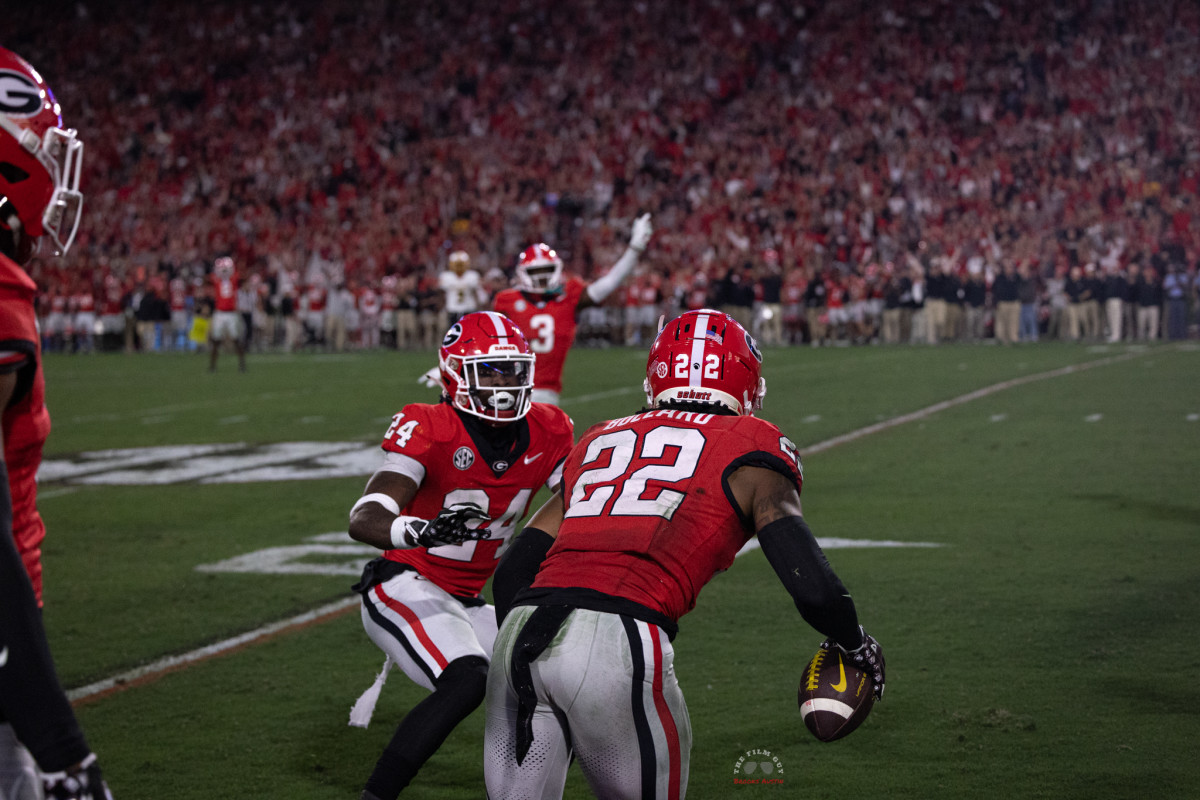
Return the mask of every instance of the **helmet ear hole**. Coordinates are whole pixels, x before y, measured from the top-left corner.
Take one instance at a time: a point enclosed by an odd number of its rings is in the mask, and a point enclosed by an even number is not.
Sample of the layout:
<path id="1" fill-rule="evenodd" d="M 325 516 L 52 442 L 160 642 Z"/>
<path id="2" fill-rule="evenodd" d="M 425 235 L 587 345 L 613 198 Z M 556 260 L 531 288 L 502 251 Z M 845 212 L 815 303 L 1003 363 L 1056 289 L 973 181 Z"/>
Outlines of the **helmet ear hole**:
<path id="1" fill-rule="evenodd" d="M 16 165 L 10 162 L 0 162 L 0 175 L 8 184 L 16 184 L 21 182 L 30 178 L 30 173 Z"/>

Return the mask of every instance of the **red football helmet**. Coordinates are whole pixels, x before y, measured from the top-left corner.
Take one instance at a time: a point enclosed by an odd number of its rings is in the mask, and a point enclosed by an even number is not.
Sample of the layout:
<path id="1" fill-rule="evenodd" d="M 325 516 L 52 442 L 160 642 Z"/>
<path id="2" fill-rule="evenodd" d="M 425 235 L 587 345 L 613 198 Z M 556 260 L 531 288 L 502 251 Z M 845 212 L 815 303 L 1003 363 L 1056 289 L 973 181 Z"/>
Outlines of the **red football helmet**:
<path id="1" fill-rule="evenodd" d="M 479 417 L 495 422 L 510 422 L 523 418 L 529 410 L 533 385 L 534 357 L 522 332 L 509 318 L 496 312 L 474 312 L 464 316 L 446 332 L 439 351 L 439 365 L 443 389 L 455 407 Z"/>
<path id="2" fill-rule="evenodd" d="M 31 243 L 44 234 L 51 238 L 59 255 L 67 252 L 77 232 L 82 206 L 82 195 L 79 190 L 83 146 L 73 129 L 63 129 L 59 106 L 52 92 L 35 69 L 23 59 L 0 46 L 0 200 L 0 222 L 14 228 L 20 226 Z"/>
<path id="3" fill-rule="evenodd" d="M 228 256 L 217 258 L 214 263 L 214 273 L 219 278 L 225 279 L 232 278 L 235 272 L 234 261 Z"/>
<path id="4" fill-rule="evenodd" d="M 751 335 L 732 317 L 711 309 L 687 311 L 670 322 L 661 330 L 650 349 L 644 386 L 649 404 L 654 407 L 671 400 L 722 405 L 740 415 L 753 415 L 754 410 L 761 408 L 766 391 L 765 379 L 761 375 L 762 355 Z"/>
<path id="5" fill-rule="evenodd" d="M 519 290 L 535 293 L 548 293 L 559 289 L 563 282 L 563 263 L 555 251 L 542 242 L 528 247 L 520 254 L 515 272 L 515 285 Z"/>

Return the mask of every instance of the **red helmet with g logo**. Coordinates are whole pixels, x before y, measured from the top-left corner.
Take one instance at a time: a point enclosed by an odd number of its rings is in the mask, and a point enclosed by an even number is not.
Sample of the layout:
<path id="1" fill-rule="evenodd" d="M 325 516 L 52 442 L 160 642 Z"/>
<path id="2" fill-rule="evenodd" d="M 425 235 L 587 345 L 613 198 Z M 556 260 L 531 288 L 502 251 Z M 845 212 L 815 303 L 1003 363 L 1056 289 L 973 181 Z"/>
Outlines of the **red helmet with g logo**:
<path id="1" fill-rule="evenodd" d="M 718 404 L 740 415 L 752 415 L 761 405 L 766 392 L 765 379 L 761 377 L 762 355 L 752 336 L 732 317 L 711 309 L 688 311 L 671 321 L 661 330 L 650 349 L 644 386 L 649 404 L 656 407 L 667 401 Z"/>
<path id="2" fill-rule="evenodd" d="M 15 221 L 32 240 L 47 234 L 59 253 L 65 253 L 72 244 L 79 224 L 82 202 L 79 186 L 83 146 L 73 129 L 63 128 L 59 105 L 50 89 L 36 70 L 18 55 L 0 46 L 0 207 L 0 221 Z"/>
<path id="3" fill-rule="evenodd" d="M 525 416 L 529 410 L 533 385 L 534 357 L 522 332 L 512 321 L 502 314 L 490 312 L 472 312 L 464 316 L 446 332 L 439 353 L 439 365 L 443 389 L 453 405 L 463 411 L 494 422 L 512 422 Z"/>

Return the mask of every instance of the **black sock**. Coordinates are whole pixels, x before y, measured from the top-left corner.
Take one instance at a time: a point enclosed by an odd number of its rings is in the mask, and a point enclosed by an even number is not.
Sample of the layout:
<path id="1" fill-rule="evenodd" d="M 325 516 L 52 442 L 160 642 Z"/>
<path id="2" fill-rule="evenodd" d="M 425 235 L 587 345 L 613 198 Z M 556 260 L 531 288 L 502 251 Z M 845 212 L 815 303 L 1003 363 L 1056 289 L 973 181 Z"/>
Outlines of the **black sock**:
<path id="1" fill-rule="evenodd" d="M 487 663 L 482 658 L 472 656 L 457 659 L 449 664 L 435 684 L 435 691 L 410 711 L 401 722 L 379 759 L 364 789 L 380 800 L 394 800 L 411 781 L 424 763 L 441 745 L 452 730 L 482 702 L 486 686 Z"/>

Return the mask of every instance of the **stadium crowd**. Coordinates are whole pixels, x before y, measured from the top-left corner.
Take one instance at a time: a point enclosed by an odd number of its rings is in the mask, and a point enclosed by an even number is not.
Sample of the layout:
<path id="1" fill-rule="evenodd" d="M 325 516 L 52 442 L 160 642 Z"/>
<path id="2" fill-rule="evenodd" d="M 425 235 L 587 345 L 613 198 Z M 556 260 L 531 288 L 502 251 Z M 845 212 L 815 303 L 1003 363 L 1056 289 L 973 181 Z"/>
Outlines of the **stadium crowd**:
<path id="1" fill-rule="evenodd" d="M 729 312 L 771 344 L 984 340 L 1180 338 L 1196 335 L 1200 250 L 1196 218 L 1200 163 L 1200 5 L 1102 0 L 967 4 L 929 0 L 800 4 L 737 0 L 672 3 L 510 0 L 440 4 L 294 1 L 262 4 L 51 3 L 14 9 L 9 46 L 30 57 L 70 106 L 63 113 L 84 134 L 85 221 L 68 264 L 44 257 L 34 264 L 48 348 L 77 350 L 97 346 L 151 349 L 185 346 L 192 319 L 209 307 L 207 277 L 217 256 L 231 255 L 242 279 L 241 305 L 252 347 L 433 346 L 446 321 L 437 279 L 451 250 L 466 250 L 489 295 L 508 285 L 516 255 L 530 242 L 547 240 L 586 279 L 614 263 L 637 213 L 654 213 L 655 240 L 623 293 L 581 318 L 581 343 L 644 343 L 656 316 L 711 304 Z"/>

